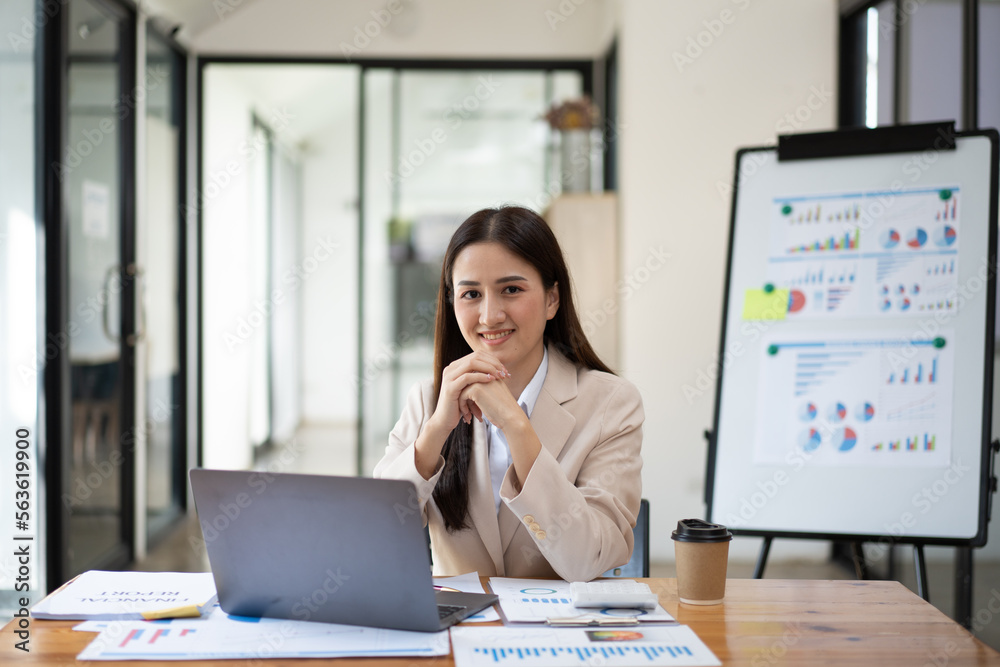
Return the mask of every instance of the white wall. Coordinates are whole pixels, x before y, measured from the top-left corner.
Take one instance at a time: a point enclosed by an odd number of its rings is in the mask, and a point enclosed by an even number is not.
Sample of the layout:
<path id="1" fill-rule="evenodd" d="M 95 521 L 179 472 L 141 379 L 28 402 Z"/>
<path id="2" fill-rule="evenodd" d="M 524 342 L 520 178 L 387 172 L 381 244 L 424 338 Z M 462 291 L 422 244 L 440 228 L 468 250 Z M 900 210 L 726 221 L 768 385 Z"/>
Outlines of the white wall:
<path id="1" fill-rule="evenodd" d="M 606 39 L 605 2 L 596 0 L 436 0 L 430 2 L 411 0 L 353 0 L 339 3 L 326 0 L 260 0 L 239 3 L 230 2 L 235 11 L 225 11 L 194 37 L 192 44 L 201 54 L 238 53 L 364 58 L 375 57 L 399 57 L 592 58 L 602 37 Z"/>
<path id="2" fill-rule="evenodd" d="M 248 468 L 252 462 L 249 435 L 249 415 L 250 343 L 239 337 L 238 324 L 251 313 L 250 281 L 249 205 L 250 201 L 249 182 L 250 164 L 243 149 L 251 139 L 251 112 L 253 105 L 250 95 L 228 75 L 209 69 L 205 75 L 203 180 L 199 187 L 199 204 L 203 210 L 203 254 L 204 258 L 203 299 L 203 465 L 212 468 Z M 261 152 L 255 159 L 264 159 Z"/>
<path id="3" fill-rule="evenodd" d="M 729 193 L 735 152 L 739 147 L 774 143 L 777 133 L 835 128 L 838 14 L 836 0 L 705 0 L 681 3 L 646 0 L 622 2 L 619 47 L 621 61 L 619 175 L 623 240 L 622 277 L 633 277 L 637 290 L 623 297 L 622 344 L 624 374 L 640 387 L 646 408 L 644 451 L 644 495 L 651 500 L 651 558 L 662 561 L 674 557 L 669 533 L 677 519 L 703 516 L 706 444 L 701 433 L 713 423 L 714 387 L 689 402 L 681 390 L 711 368 L 718 351 L 730 205 Z M 788 541 L 775 542 L 773 557 L 826 554 L 829 543 Z M 735 557 L 753 557 L 759 541 L 741 538 L 732 547 Z M 664 267 L 652 272 L 643 265 L 660 248 L 672 255 Z"/>

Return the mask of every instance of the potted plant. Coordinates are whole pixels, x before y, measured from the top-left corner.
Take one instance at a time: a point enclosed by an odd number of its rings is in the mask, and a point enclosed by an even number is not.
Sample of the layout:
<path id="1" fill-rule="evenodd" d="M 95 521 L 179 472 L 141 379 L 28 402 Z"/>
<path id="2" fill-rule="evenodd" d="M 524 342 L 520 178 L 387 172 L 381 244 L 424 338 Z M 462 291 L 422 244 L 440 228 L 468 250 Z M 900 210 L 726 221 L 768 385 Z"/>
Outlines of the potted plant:
<path id="1" fill-rule="evenodd" d="M 563 190 L 567 192 L 586 192 L 590 190 L 591 176 L 591 131 L 599 122 L 600 112 L 587 95 L 577 99 L 570 99 L 554 105 L 543 116 L 552 129 L 559 132 L 560 140 L 560 171 Z"/>

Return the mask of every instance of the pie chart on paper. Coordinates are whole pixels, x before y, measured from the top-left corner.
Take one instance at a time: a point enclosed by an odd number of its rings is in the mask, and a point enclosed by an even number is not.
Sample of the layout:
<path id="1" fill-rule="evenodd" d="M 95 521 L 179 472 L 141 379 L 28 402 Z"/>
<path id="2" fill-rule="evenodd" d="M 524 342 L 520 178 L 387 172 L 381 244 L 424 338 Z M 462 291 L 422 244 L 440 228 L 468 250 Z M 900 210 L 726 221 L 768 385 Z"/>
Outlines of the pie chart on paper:
<path id="1" fill-rule="evenodd" d="M 880 245 L 885 249 L 891 249 L 896 247 L 901 240 L 898 231 L 890 228 L 883 231 L 879 238 Z"/>
<path id="2" fill-rule="evenodd" d="M 811 421 L 817 416 L 817 406 L 811 401 L 802 405 L 799 412 L 799 416 L 802 421 Z"/>
<path id="3" fill-rule="evenodd" d="M 926 244 L 927 238 L 927 234 L 925 230 L 918 227 L 913 230 L 907 237 L 907 244 L 910 248 L 917 249 L 921 248 Z"/>
<path id="4" fill-rule="evenodd" d="M 816 428 L 810 428 L 800 433 L 799 444 L 805 452 L 811 452 L 817 449 L 821 443 L 821 437 Z"/>
<path id="5" fill-rule="evenodd" d="M 828 418 L 831 422 L 837 423 L 841 422 L 846 418 L 847 410 L 843 403 L 837 402 L 830 407 Z"/>
<path id="6" fill-rule="evenodd" d="M 845 452 L 849 451 L 854 448 L 857 443 L 857 436 L 855 431 L 849 427 L 845 427 L 836 430 L 833 435 L 832 444 L 838 451 Z"/>
<path id="7" fill-rule="evenodd" d="M 789 298 L 788 313 L 795 313 L 800 311 L 804 308 L 806 301 L 806 297 L 802 291 L 795 289 L 789 289 Z"/>
<path id="8" fill-rule="evenodd" d="M 942 227 L 938 227 L 934 232 L 934 242 L 939 247 L 948 247 L 954 244 L 954 243 L 957 238 L 957 233 L 955 229 L 949 225 L 943 225 Z"/>
<path id="9" fill-rule="evenodd" d="M 873 418 L 875 413 L 874 407 L 869 401 L 863 401 L 856 407 L 856 417 L 860 420 L 865 422 L 869 421 Z"/>

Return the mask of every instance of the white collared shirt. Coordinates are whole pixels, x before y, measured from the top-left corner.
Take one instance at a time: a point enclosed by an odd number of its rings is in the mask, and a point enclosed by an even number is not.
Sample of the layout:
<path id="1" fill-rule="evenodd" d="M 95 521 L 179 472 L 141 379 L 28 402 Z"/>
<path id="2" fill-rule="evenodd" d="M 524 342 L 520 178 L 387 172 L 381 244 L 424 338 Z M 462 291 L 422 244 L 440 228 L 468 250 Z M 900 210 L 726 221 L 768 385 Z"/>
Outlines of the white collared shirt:
<path id="1" fill-rule="evenodd" d="M 498 512 L 501 504 L 500 489 L 506 473 L 512 462 L 508 443 L 502 431 L 491 423 L 484 416 L 484 422 L 487 426 L 487 443 L 489 455 L 489 467 L 496 511 Z M 524 389 L 517 401 L 518 405 L 523 409 L 526 415 L 530 418 L 538 398 L 547 373 L 548 361 L 547 349 L 543 348 L 543 358 L 532 379 Z"/>

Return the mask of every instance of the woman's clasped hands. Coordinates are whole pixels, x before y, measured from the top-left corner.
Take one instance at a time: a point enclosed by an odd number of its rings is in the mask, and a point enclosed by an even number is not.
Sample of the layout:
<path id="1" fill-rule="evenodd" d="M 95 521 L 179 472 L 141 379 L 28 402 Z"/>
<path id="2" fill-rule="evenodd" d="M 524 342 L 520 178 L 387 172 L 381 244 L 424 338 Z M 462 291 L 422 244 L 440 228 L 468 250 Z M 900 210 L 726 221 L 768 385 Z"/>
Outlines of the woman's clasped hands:
<path id="1" fill-rule="evenodd" d="M 482 421 L 484 417 L 501 430 L 514 411 L 523 414 L 506 383 L 511 377 L 510 373 L 496 357 L 487 353 L 477 351 L 469 354 L 448 365 L 443 371 L 440 393 L 433 418 L 441 418 L 449 430 L 457 426 L 459 420 L 469 423 L 475 418 Z"/>

